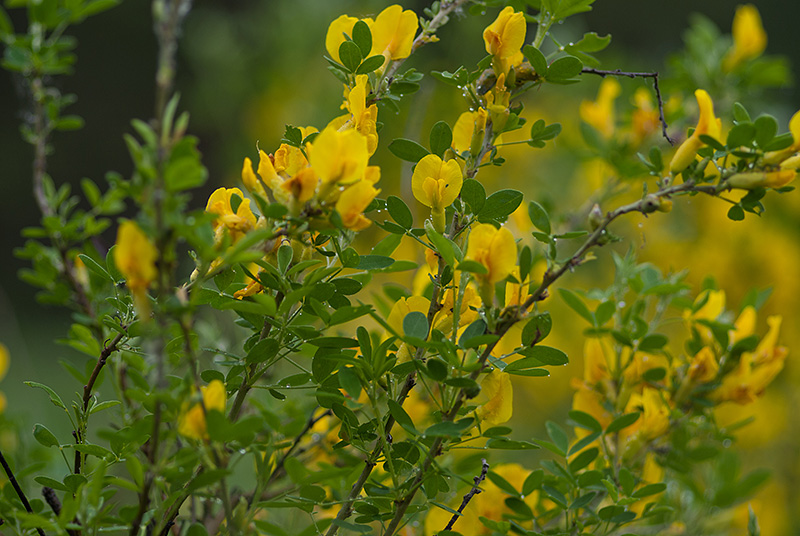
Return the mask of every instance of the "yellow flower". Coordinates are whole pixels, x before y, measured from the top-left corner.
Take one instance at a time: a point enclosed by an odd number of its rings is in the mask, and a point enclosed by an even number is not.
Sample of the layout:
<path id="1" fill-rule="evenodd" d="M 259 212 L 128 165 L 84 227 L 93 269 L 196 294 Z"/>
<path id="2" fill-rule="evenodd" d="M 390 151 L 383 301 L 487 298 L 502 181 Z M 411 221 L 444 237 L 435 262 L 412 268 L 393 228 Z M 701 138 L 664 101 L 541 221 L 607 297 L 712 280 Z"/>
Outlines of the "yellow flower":
<path id="1" fill-rule="evenodd" d="M 625 347 L 621 356 L 621 363 L 627 363 L 623 376 L 627 385 L 639 388 L 644 374 L 649 370 L 657 368 L 662 368 L 666 370 L 667 374 L 664 381 L 669 383 L 669 360 L 664 355 L 657 355 L 636 351 L 628 363 L 628 357 L 630 354 L 630 349 Z"/>
<path id="2" fill-rule="evenodd" d="M 420 296 L 411 296 L 407 298 L 402 298 L 395 303 L 386 319 L 387 323 L 395 333 L 402 336 L 404 334 L 403 323 L 406 316 L 412 312 L 419 312 L 427 316 L 430 306 L 430 302 L 427 298 Z M 400 343 L 396 353 L 398 362 L 403 362 L 411 359 L 411 352 L 408 346 L 404 343 Z M 387 337 L 392 334 L 387 332 Z"/>
<path id="3" fill-rule="evenodd" d="M 724 312 L 726 299 L 724 291 L 706 290 L 701 293 L 695 300 L 695 305 L 706 301 L 698 310 L 693 313 L 689 311 L 684 311 L 684 317 L 698 332 L 704 342 L 709 343 L 713 340 L 713 335 L 710 328 L 696 322 L 699 320 L 716 321 L 719 316 Z"/>
<path id="4" fill-rule="evenodd" d="M 791 117 L 789 124 L 789 129 L 793 138 L 793 143 L 787 148 L 776 151 L 767 152 L 764 156 L 764 163 L 769 164 L 785 163 L 787 159 L 800 150 L 800 110 Z M 780 166 L 785 169 L 796 169 L 797 167 L 793 161 L 790 165 Z"/>
<path id="5" fill-rule="evenodd" d="M 505 85 L 506 78 L 506 74 L 500 74 L 497 79 L 495 86 L 486 95 L 486 109 L 491 120 L 495 132 L 501 132 L 507 121 L 510 114 L 509 108 L 510 94 Z"/>
<path id="6" fill-rule="evenodd" d="M 223 233 L 227 228 L 232 242 L 235 243 L 247 233 L 255 228 L 257 221 L 250 207 L 250 200 L 245 198 L 241 190 L 237 188 L 227 189 L 223 187 L 218 189 L 212 193 L 207 202 L 206 211 L 217 216 L 213 223 L 213 227 L 217 233 L 217 237 L 220 241 Z M 239 204 L 235 212 L 232 207 L 233 195 L 238 196 Z"/>
<path id="7" fill-rule="evenodd" d="M 719 140 L 721 133 L 721 119 L 714 117 L 713 103 L 710 97 L 706 91 L 702 89 L 697 89 L 695 93 L 699 108 L 700 114 L 697 125 L 692 135 L 681 144 L 673 157 L 670 166 L 671 173 L 677 174 L 687 168 L 695 159 L 697 151 L 706 144 L 700 140 L 700 135 L 706 135 Z"/>
<path id="8" fill-rule="evenodd" d="M 378 137 L 376 128 L 377 120 L 377 105 L 373 104 L 368 107 L 366 106 L 368 77 L 367 75 L 358 75 L 356 78 L 356 85 L 349 93 L 347 99 L 347 106 L 352 116 L 353 123 L 353 127 L 367 139 L 367 148 L 370 156 L 375 152 L 378 142 Z"/>
<path id="9" fill-rule="evenodd" d="M 479 276 L 493 284 L 506 278 L 516 266 L 517 254 L 515 238 L 506 227 L 496 228 L 490 224 L 479 224 L 473 228 L 470 234 L 466 258 L 480 263 L 488 270 L 488 274 Z"/>
<path id="10" fill-rule="evenodd" d="M 523 60 L 521 49 L 525 41 L 526 29 L 526 24 L 523 12 L 515 12 L 511 6 L 507 6 L 499 14 L 496 20 L 484 30 L 483 37 L 486 51 L 493 56 L 492 66 L 498 78 L 501 74 L 508 74 L 510 68 L 520 65 Z"/>
<path id="11" fill-rule="evenodd" d="M 336 205 L 336 209 L 341 216 L 343 225 L 349 229 L 360 231 L 371 225 L 371 221 L 363 216 L 362 212 L 370 203 L 380 191 L 374 188 L 370 181 L 362 179 L 358 182 L 348 187 L 345 191 L 341 193 Z"/>
<path id="12" fill-rule="evenodd" d="M 300 170 L 294 176 L 281 183 L 281 189 L 285 192 L 289 193 L 298 203 L 305 203 L 313 198 L 319 183 L 319 179 L 314 169 L 309 166 Z"/>
<path id="13" fill-rule="evenodd" d="M 745 404 L 753 402 L 758 397 L 762 395 L 766 387 L 777 375 L 782 369 L 789 350 L 777 344 L 782 318 L 778 316 L 771 316 L 766 320 L 770 330 L 762 339 L 754 352 L 743 352 L 738 366 L 724 377 L 720 386 L 711 393 L 711 399 L 718 402 L 729 401 Z"/>
<path id="14" fill-rule="evenodd" d="M 688 371 L 688 376 L 692 381 L 700 383 L 707 383 L 711 381 L 715 378 L 719 368 L 716 358 L 712 349 L 708 346 L 704 346 L 692 359 Z"/>
<path id="15" fill-rule="evenodd" d="M 595 385 L 602 381 L 610 379 L 609 369 L 613 367 L 611 364 L 615 358 L 615 353 L 609 337 L 592 337 L 585 340 L 584 347 L 584 381 L 590 385 Z"/>
<path id="16" fill-rule="evenodd" d="M 146 291 L 150 285 L 157 277 L 156 261 L 158 256 L 158 251 L 148 238 L 133 221 L 127 220 L 121 223 L 118 230 L 116 245 L 114 252 L 114 261 L 117 267 L 126 279 L 126 283 L 134 298 L 134 302 L 142 317 L 146 317 L 149 309 L 146 297 Z"/>
<path id="17" fill-rule="evenodd" d="M 341 63 L 339 55 L 339 48 L 346 39 L 345 34 L 352 37 L 352 31 L 354 26 L 359 19 L 346 15 L 341 15 L 330 24 L 326 36 L 325 45 L 329 55 L 335 61 Z M 366 19 L 367 24 L 371 26 L 371 19 Z"/>
<path id="18" fill-rule="evenodd" d="M 481 398 L 486 400 L 483 404 L 476 409 L 476 414 L 486 428 L 507 422 L 512 416 L 513 391 L 509 375 L 496 369 L 485 376 L 481 383 Z"/>
<path id="19" fill-rule="evenodd" d="M 309 161 L 324 185 L 338 184 L 345 185 L 358 181 L 363 177 L 366 170 L 369 157 L 366 137 L 354 130 L 339 131 L 327 126 L 314 140 L 309 149 Z"/>
<path id="20" fill-rule="evenodd" d="M 463 181 L 462 172 L 456 160 L 449 160 L 445 162 L 438 156 L 434 154 L 429 154 L 421 159 L 417 164 L 412 175 L 412 191 L 416 199 L 425 206 L 430 207 L 435 229 L 442 233 L 445 227 L 444 216 L 445 208 L 452 204 L 459 195 Z"/>
<path id="21" fill-rule="evenodd" d="M 403 10 L 400 5 L 395 4 L 384 9 L 376 18 L 371 27 L 372 35 L 372 47 L 370 55 L 383 54 L 388 60 L 397 60 L 407 58 L 411 53 L 412 45 L 418 26 L 418 17 L 412 10 Z"/>
<path id="22" fill-rule="evenodd" d="M 749 190 L 757 188 L 781 188 L 794 180 L 797 172 L 793 169 L 781 169 L 781 170 L 766 172 L 745 172 L 732 175 L 727 181 L 728 187 Z"/>
<path id="23" fill-rule="evenodd" d="M 654 388 L 644 387 L 641 394 L 637 393 L 632 393 L 625 409 L 626 413 L 635 412 L 640 412 L 640 416 L 634 424 L 622 430 L 620 436 L 626 446 L 626 454 L 633 455 L 645 444 L 666 434 L 669 429 L 669 420 L 670 410 L 662 398 L 662 391 Z"/>
<path id="24" fill-rule="evenodd" d="M 201 440 L 207 440 L 209 436 L 207 431 L 206 414 L 210 411 L 215 411 L 224 412 L 226 404 L 227 394 L 223 381 L 218 380 L 212 380 L 207 386 L 201 386 L 202 404 L 198 402 L 190 406 L 188 402 L 184 403 L 179 416 L 178 428 L 178 432 L 182 435 L 189 438 Z"/>
<path id="25" fill-rule="evenodd" d="M 604 78 L 600 85 L 596 101 L 589 101 L 585 100 L 581 102 L 579 111 L 581 119 L 599 132 L 605 138 L 609 138 L 614 134 L 615 125 L 614 102 L 621 92 L 621 86 L 614 78 Z"/>
<path id="26" fill-rule="evenodd" d="M 478 154 L 483 143 L 487 118 L 487 112 L 485 108 L 480 108 L 476 111 L 462 113 L 457 120 L 453 130 L 453 139 L 452 146 L 459 154 L 469 150 L 471 154 Z M 490 158 L 488 152 L 481 161 L 484 162 Z M 495 143 L 499 143 L 500 138 L 499 135 Z"/>
<path id="27" fill-rule="evenodd" d="M 638 145 L 651 134 L 659 129 L 659 111 L 655 108 L 650 91 L 643 87 L 639 87 L 634 94 L 633 101 L 634 99 L 635 109 L 632 114 L 631 121 L 632 134 L 634 143 Z"/>
<path id="28" fill-rule="evenodd" d="M 767 42 L 767 36 L 762 24 L 759 12 L 753 4 L 746 4 L 738 7 L 735 13 L 732 28 L 733 45 L 723 60 L 722 69 L 729 72 L 744 61 L 756 58 L 764 52 Z"/>
<path id="29" fill-rule="evenodd" d="M 246 189 L 250 192 L 261 196 L 262 197 L 267 197 L 264 189 L 258 178 L 253 170 L 251 158 L 245 156 L 241 175 L 242 181 Z"/>

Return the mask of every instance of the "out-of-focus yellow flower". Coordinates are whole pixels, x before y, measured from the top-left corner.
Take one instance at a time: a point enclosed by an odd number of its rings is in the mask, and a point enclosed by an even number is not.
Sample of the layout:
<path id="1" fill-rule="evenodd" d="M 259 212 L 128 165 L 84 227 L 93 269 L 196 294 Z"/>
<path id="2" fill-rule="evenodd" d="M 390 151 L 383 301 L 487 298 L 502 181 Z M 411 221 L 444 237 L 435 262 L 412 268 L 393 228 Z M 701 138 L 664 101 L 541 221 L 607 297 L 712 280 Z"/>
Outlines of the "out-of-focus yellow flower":
<path id="1" fill-rule="evenodd" d="M 495 86 L 486 95 L 486 109 L 492 121 L 493 128 L 495 132 L 502 131 L 510 115 L 509 106 L 510 94 L 505 85 L 506 77 L 505 73 L 498 76 Z"/>
<path id="2" fill-rule="evenodd" d="M 609 337 L 591 337 L 586 339 L 584 346 L 584 381 L 590 385 L 595 385 L 600 382 L 610 379 L 609 371 L 614 369 L 615 354 L 612 343 Z"/>
<path id="3" fill-rule="evenodd" d="M 357 231 L 363 230 L 371 225 L 372 221 L 363 216 L 362 212 L 370 203 L 380 191 L 374 188 L 370 181 L 362 179 L 356 183 L 349 186 L 340 196 L 336 204 L 336 209 L 341 216 L 343 225 L 347 228 Z"/>
<path id="4" fill-rule="evenodd" d="M 722 314 L 725 308 L 725 291 L 707 290 L 701 293 L 695 300 L 695 305 L 706 301 L 698 310 L 693 313 L 689 311 L 684 311 L 684 317 L 698 332 L 705 343 L 710 343 L 713 339 L 713 335 L 710 328 L 696 322 L 699 320 L 716 321 L 718 317 Z"/>
<path id="5" fill-rule="evenodd" d="M 640 382 L 642 382 L 643 376 L 647 371 L 657 368 L 662 368 L 668 371 L 664 381 L 669 381 L 669 360 L 663 355 L 657 355 L 644 352 L 635 352 L 629 360 L 630 349 L 626 346 L 621 357 L 621 363 L 628 363 L 623 373 L 624 379 L 627 385 L 636 387 L 637 389 L 641 388 Z"/>
<path id="6" fill-rule="evenodd" d="M 384 9 L 376 18 L 371 28 L 372 34 L 372 48 L 370 55 L 383 54 L 389 60 L 397 60 L 406 58 L 410 55 L 414 37 L 418 28 L 418 17 L 412 10 L 403 10 L 400 5 L 395 4 Z"/>
<path id="7" fill-rule="evenodd" d="M 731 71 L 742 62 L 759 57 L 765 50 L 767 43 L 767 36 L 762 24 L 760 15 L 756 7 L 750 3 L 738 7 L 735 13 L 732 28 L 733 45 L 724 58 L 722 65 L 723 70 Z"/>
<path id="8" fill-rule="evenodd" d="M 217 234 L 218 242 L 222 237 L 222 233 L 227 230 L 232 242 L 235 243 L 247 233 L 255 228 L 257 221 L 250 207 L 250 200 L 246 198 L 240 189 L 236 188 L 227 189 L 223 187 L 216 190 L 212 193 L 207 202 L 206 211 L 217 216 L 212 224 Z M 235 211 L 232 209 L 233 195 L 237 196 L 239 204 Z"/>
<path id="9" fill-rule="evenodd" d="M 622 430 L 620 436 L 626 446 L 625 451 L 627 455 L 635 455 L 646 443 L 662 436 L 669 430 L 669 420 L 670 410 L 662 398 L 663 391 L 654 388 L 644 387 L 641 394 L 637 393 L 632 393 L 625 409 L 626 413 L 635 412 L 640 412 L 640 417 L 634 424 Z"/>
<path id="10" fill-rule="evenodd" d="M 224 412 L 227 398 L 227 393 L 223 382 L 219 380 L 212 380 L 208 385 L 201 387 L 202 405 L 198 402 L 190 406 L 188 402 L 184 404 L 179 415 L 178 432 L 182 435 L 189 438 L 201 440 L 207 440 L 208 436 L 206 418 L 206 413 L 210 411 L 215 411 Z"/>
<path id="11" fill-rule="evenodd" d="M 523 12 L 515 12 L 511 6 L 507 6 L 499 14 L 495 21 L 484 30 L 483 36 L 486 51 L 493 56 L 492 65 L 495 72 L 498 77 L 502 74 L 508 74 L 510 68 L 520 65 L 524 59 L 521 49 L 525 41 L 526 31 L 526 24 Z"/>
<path id="12" fill-rule="evenodd" d="M 779 188 L 784 186 L 793 181 L 797 173 L 794 169 L 781 169 L 781 170 L 766 172 L 745 172 L 735 174 L 728 178 L 727 183 L 731 188 L 736 188 L 750 190 L 757 188 Z"/>
<path id="13" fill-rule="evenodd" d="M 360 180 L 364 175 L 369 157 L 366 138 L 360 133 L 354 130 L 338 131 L 328 126 L 315 138 L 309 149 L 309 162 L 323 183 L 327 185 L 333 184 L 346 185 Z"/>
<path id="14" fill-rule="evenodd" d="M 9 353 L 7 347 L 2 343 L 0 343 L 0 380 L 2 380 L 5 376 L 9 367 L 10 358 L 9 357 Z M 4 393 L 0 392 L 0 414 L 3 413 L 7 405 L 7 401 Z"/>
<path id="15" fill-rule="evenodd" d="M 599 86 L 597 101 L 589 101 L 585 100 L 581 102 L 579 110 L 581 119 L 599 132 L 604 138 L 608 139 L 614 134 L 615 124 L 614 102 L 621 92 L 621 87 L 618 81 L 612 78 L 604 78 Z"/>
<path id="16" fill-rule="evenodd" d="M 659 113 L 654 104 L 652 96 L 649 90 L 643 87 L 639 87 L 635 92 L 633 98 L 635 108 L 632 114 L 631 123 L 631 127 L 634 144 L 638 146 L 650 135 L 658 130 L 660 124 Z"/>
<path id="17" fill-rule="evenodd" d="M 736 343 L 736 342 L 752 335 L 755 333 L 757 315 L 754 306 L 746 306 L 739 315 L 734 324 L 734 329 L 729 332 L 729 338 L 731 346 Z"/>
<path id="18" fill-rule="evenodd" d="M 459 195 L 463 181 L 462 171 L 458 164 L 455 160 L 443 161 L 438 155 L 430 154 L 424 157 L 417 163 L 412 176 L 412 191 L 416 199 L 424 205 L 431 208 L 431 213 L 435 229 L 439 232 L 444 232 L 445 228 L 444 214 L 445 208 L 452 204 Z"/>
<path id="19" fill-rule="evenodd" d="M 387 318 L 387 323 L 395 333 L 402 336 L 404 334 L 403 323 L 406 316 L 412 312 L 419 312 L 427 316 L 430 306 L 430 302 L 427 298 L 420 296 L 411 296 L 407 298 L 402 298 L 395 303 L 390 312 Z M 408 346 L 404 343 L 400 343 L 396 353 L 398 362 L 403 362 L 411 359 L 411 352 Z M 386 334 L 387 338 L 391 333 Z"/>
<path id="20" fill-rule="evenodd" d="M 769 164 L 775 164 L 782 163 L 782 169 L 797 169 L 796 162 L 786 163 L 789 158 L 795 153 L 800 151 L 800 110 L 791 117 L 789 124 L 789 129 L 793 138 L 793 142 L 789 147 L 776 151 L 767 152 L 764 156 L 764 163 Z"/>
<path id="21" fill-rule="evenodd" d="M 478 276 L 493 284 L 506 278 L 516 266 L 517 255 L 516 244 L 513 234 L 506 227 L 496 228 L 490 224 L 480 224 L 471 229 L 466 256 L 467 259 L 477 261 L 487 269 L 489 274 Z"/>
<path id="22" fill-rule="evenodd" d="M 605 428 L 613 421 L 613 414 L 606 408 L 604 404 L 606 400 L 602 393 L 598 391 L 586 383 L 576 378 L 572 378 L 571 386 L 576 390 L 573 396 L 572 409 L 577 411 L 581 411 L 592 416 Z M 582 428 L 576 428 L 575 433 L 579 438 L 588 435 L 588 431 Z"/>
<path id="23" fill-rule="evenodd" d="M 697 151 L 706 144 L 700 140 L 700 135 L 707 135 L 715 139 L 719 139 L 721 135 L 721 120 L 715 117 L 713 107 L 713 103 L 710 97 L 706 91 L 702 89 L 697 89 L 695 93 L 699 108 L 700 113 L 697 125 L 692 135 L 681 144 L 673 157 L 670 165 L 670 169 L 672 173 L 676 174 L 684 170 L 695 160 Z"/>
<path id="24" fill-rule="evenodd" d="M 147 289 L 157 276 L 156 262 L 159 252 L 148 238 L 133 221 L 127 220 L 121 223 L 118 230 L 116 245 L 114 252 L 114 261 L 117 267 L 126 279 L 126 283 L 134 298 L 134 302 L 142 317 L 146 317 L 146 313 L 149 309 L 146 294 Z"/>
<path id="25" fill-rule="evenodd" d="M 719 368 L 716 358 L 712 349 L 708 346 L 704 346 L 692 359 L 689 366 L 688 375 L 691 380 L 698 383 L 706 383 L 711 381 L 715 378 Z"/>
<path id="26" fill-rule="evenodd" d="M 735 369 L 724 376 L 721 385 L 711 393 L 710 398 L 718 402 L 731 401 L 741 404 L 745 404 L 755 401 L 783 368 L 785 360 L 788 354 L 788 349 L 777 344 L 782 318 L 778 316 L 771 316 L 766 320 L 770 330 L 762 339 L 754 352 L 746 352 L 741 355 L 739 364 Z"/>
<path id="27" fill-rule="evenodd" d="M 476 414 L 486 428 L 507 422 L 511 418 L 513 409 L 513 390 L 509 375 L 496 369 L 485 376 L 481 383 L 481 391 L 480 398 L 487 400 L 476 409 Z"/>

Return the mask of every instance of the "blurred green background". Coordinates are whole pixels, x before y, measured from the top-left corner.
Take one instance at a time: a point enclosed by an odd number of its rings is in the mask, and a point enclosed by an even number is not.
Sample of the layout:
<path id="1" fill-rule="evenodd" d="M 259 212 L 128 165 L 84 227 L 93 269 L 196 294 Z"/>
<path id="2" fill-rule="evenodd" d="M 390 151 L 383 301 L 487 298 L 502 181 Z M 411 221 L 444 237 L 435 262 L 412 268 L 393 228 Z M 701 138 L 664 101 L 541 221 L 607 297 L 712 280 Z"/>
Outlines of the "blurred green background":
<path id="1" fill-rule="evenodd" d="M 198 137 L 211 180 L 194 198 L 194 206 L 203 206 L 209 192 L 221 185 L 236 186 L 243 156 L 256 156 L 256 142 L 270 153 L 278 144 L 285 124 L 323 126 L 340 112 L 342 85 L 326 70 L 324 39 L 328 24 L 340 14 L 373 16 L 389 3 L 376 1 L 262 0 L 197 1 L 187 19 L 181 41 L 177 87 L 182 96 L 181 107 L 191 112 L 190 132 Z M 53 343 L 70 325 L 67 313 L 35 303 L 35 290 L 18 281 L 15 273 L 26 264 L 11 253 L 24 243 L 19 230 L 39 222 L 30 187 L 32 150 L 21 139 L 17 128 L 30 112 L 22 82 L 3 70 L 0 77 L 0 337 L 11 352 L 11 370 L 0 386 L 8 398 L 7 418 L 22 423 L 43 422 L 59 433 L 68 433 L 57 410 L 20 382 L 31 379 L 50 384 L 67 396 L 79 386 L 57 366 L 58 359 L 85 361 L 71 350 Z M 119 6 L 73 29 L 79 43 L 75 73 L 56 82 L 63 92 L 76 93 L 80 100 L 67 111 L 83 116 L 87 124 L 81 131 L 56 134 L 48 168 L 56 183 L 76 184 L 85 176 L 103 185 L 102 176 L 111 169 L 128 176 L 132 166 L 122 139 L 132 119 L 152 117 L 155 49 L 148 1 L 124 0 Z M 708 273 L 716 273 L 733 309 L 750 286 L 777 286 L 767 311 L 785 315 L 782 340 L 793 350 L 800 347 L 798 304 L 800 267 L 800 203 L 796 193 L 768 201 L 768 212 L 759 220 L 736 226 L 724 219 L 724 208 L 697 200 L 683 215 L 684 233 L 678 216 L 663 230 L 660 219 L 630 223 L 629 235 L 640 256 L 665 270 L 692 267 L 691 281 L 696 284 Z M 577 16 L 556 30 L 563 41 L 576 40 L 587 30 L 614 36 L 610 48 L 598 55 L 605 69 L 658 70 L 668 76 L 665 59 L 679 50 L 692 12 L 702 12 L 727 35 L 737 2 L 720 0 L 623 2 L 598 0 L 592 12 Z M 773 534 L 787 534 L 788 512 L 800 508 L 800 498 L 792 495 L 800 478 L 800 456 L 791 435 L 791 409 L 799 403 L 792 387 L 800 382 L 800 374 L 791 354 L 779 387 L 765 399 L 770 417 L 742 439 L 743 446 L 779 462 L 780 472 L 762 502 L 783 511 Z M 430 124 L 441 119 L 452 124 L 466 107 L 457 91 L 426 76 L 420 92 L 404 100 L 396 118 L 384 112 L 380 146 L 372 162 L 382 167 L 382 196 L 409 191 L 410 170 L 385 150 L 389 140 L 400 136 L 425 141 Z M 491 189 L 501 184 L 522 189 L 528 199 L 543 199 L 563 211 L 575 212 L 591 191 L 585 184 L 570 195 L 562 195 L 580 172 L 579 167 L 543 168 L 545 152 L 508 149 L 509 167 L 485 174 Z M 485 55 L 480 33 L 498 12 L 494 9 L 482 16 L 457 18 L 440 31 L 441 43 L 425 47 L 406 64 L 427 74 L 432 70 L 455 70 L 460 64 L 472 65 Z M 516 392 L 517 408 L 533 401 L 539 421 L 550 412 L 566 413 L 571 396 L 567 378 L 581 374 L 580 343 L 575 343 L 574 330 L 554 334 L 553 344 L 569 349 L 573 364 L 550 381 L 539 380 Z M 529 122 L 540 116 L 565 123 L 564 145 L 581 144 L 576 126 L 578 101 L 595 98 L 599 78 L 582 85 L 541 89 L 526 98 Z M 767 53 L 787 56 L 793 73 L 800 73 L 795 20 L 800 20 L 800 2 L 757 1 L 769 39 Z M 800 90 L 794 85 L 751 99 L 752 111 L 773 113 L 784 129 L 790 115 L 800 107 Z M 611 262 L 604 253 L 589 272 L 566 282 L 577 286 L 608 285 Z M 623 95 L 617 102 L 617 114 L 630 113 L 630 95 L 645 82 L 622 79 Z M 576 325 L 560 303 L 552 303 L 557 324 Z M 427 2 L 408 1 L 403 6 L 421 13 Z M 21 13 L 11 12 L 18 30 L 24 23 Z M 532 417 L 518 414 L 518 422 Z"/>

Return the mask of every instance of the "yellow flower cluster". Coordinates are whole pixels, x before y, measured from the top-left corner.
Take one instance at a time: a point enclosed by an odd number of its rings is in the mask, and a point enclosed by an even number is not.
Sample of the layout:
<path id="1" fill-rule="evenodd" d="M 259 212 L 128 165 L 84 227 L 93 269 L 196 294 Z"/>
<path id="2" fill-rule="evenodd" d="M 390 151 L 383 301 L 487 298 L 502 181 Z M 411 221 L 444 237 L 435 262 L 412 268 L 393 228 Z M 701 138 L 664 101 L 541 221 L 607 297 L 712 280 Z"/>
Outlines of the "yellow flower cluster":
<path id="1" fill-rule="evenodd" d="M 486 52 L 493 56 L 492 63 L 493 68 L 498 78 L 502 75 L 508 75 L 510 68 L 519 66 L 523 60 L 521 49 L 525 42 L 526 30 L 526 24 L 523 12 L 515 12 L 512 6 L 507 6 L 500 13 L 495 21 L 484 30 L 483 36 Z"/>
<path id="2" fill-rule="evenodd" d="M 383 55 L 387 61 L 407 58 L 411 53 L 412 44 L 418 27 L 417 15 L 412 10 L 403 10 L 400 5 L 395 4 L 384 9 L 375 19 L 369 18 L 360 19 L 348 15 L 341 15 L 330 24 L 327 33 L 325 43 L 326 49 L 333 60 L 340 62 L 339 49 L 342 43 L 346 40 L 346 36 L 352 36 L 353 28 L 359 20 L 364 21 L 368 26 L 372 35 L 372 45 L 371 50 L 367 57 L 375 55 Z"/>

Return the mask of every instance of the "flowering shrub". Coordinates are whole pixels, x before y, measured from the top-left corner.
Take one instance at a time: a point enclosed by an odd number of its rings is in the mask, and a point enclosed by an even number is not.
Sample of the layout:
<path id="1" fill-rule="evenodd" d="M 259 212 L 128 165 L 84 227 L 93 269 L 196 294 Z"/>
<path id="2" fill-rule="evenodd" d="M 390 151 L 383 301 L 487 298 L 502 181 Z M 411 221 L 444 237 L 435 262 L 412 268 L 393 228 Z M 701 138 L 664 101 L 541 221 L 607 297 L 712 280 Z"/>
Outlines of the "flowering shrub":
<path id="1" fill-rule="evenodd" d="M 726 309 L 725 295 L 712 281 L 693 294 L 683 272 L 667 273 L 628 254 L 612 253 L 616 276 L 612 286 L 586 291 L 556 284 L 594 259 L 593 251 L 623 240 L 611 225 L 631 212 L 662 219 L 688 197 L 705 196 L 730 203 L 729 219 L 763 213 L 766 194 L 789 192 L 800 161 L 800 111 L 791 120 L 786 134 L 769 114 L 755 118 L 739 103 L 715 111 L 710 91 L 695 87 L 699 121 L 671 155 L 663 156 L 669 138 L 658 74 L 598 70 L 595 57 L 611 40 L 593 33 L 562 47 L 556 24 L 591 7 L 592 0 L 545 1 L 523 12 L 507 4 L 482 34 L 487 56 L 470 67 L 432 73 L 435 80 L 462 90 L 467 102 L 454 126 L 439 117 L 424 140 L 383 139 L 382 124 L 419 87 L 424 74 L 404 68 L 406 57 L 438 40 L 437 31 L 474 2 L 455 0 L 436 2 L 422 16 L 393 4 L 372 18 L 340 17 L 331 22 L 324 40 L 330 72 L 344 85 L 343 114 L 319 126 L 287 126 L 280 143 L 243 157 L 239 187 L 215 189 L 201 210 L 190 210 L 190 192 L 208 179 L 173 86 L 176 39 L 190 2 L 155 0 L 153 12 L 160 49 L 154 120 L 132 122 L 135 133 L 125 138 L 135 169 L 129 178 L 109 173 L 106 192 L 87 178 L 81 185 L 89 210 L 44 172 L 51 132 L 73 126 L 78 120 L 60 115 L 71 100 L 49 87 L 50 77 L 68 70 L 73 42 L 61 36 L 66 26 L 114 5 L 104 0 L 65 3 L 30 3 L 28 34 L 16 34 L 0 10 L 7 68 L 22 73 L 35 104 L 33 126 L 22 129 L 35 149 L 33 190 L 44 218 L 20 254 L 33 264 L 23 279 L 42 288 L 42 299 L 76 312 L 66 343 L 89 357 L 87 372 L 73 371 L 83 390 L 71 404 L 47 384 L 29 382 L 67 415 L 74 437 L 66 442 L 40 423 L 34 426 L 34 440 L 63 457 L 68 475 L 47 476 L 41 466 L 3 464 L 11 486 L 0 500 L 0 517 L 17 533 L 266 534 L 559 534 L 686 533 L 686 524 L 707 514 L 744 502 L 767 477 L 762 471 L 741 475 L 731 449 L 732 429 L 715 421 L 718 406 L 756 402 L 784 366 L 788 350 L 780 344 L 780 316 L 768 316 L 766 333 L 756 323 L 765 295 L 754 291 L 737 310 Z M 622 87 L 606 77 L 595 101 L 581 103 L 582 133 L 597 165 L 619 177 L 602 186 L 631 198 L 616 206 L 610 195 L 593 197 L 576 221 L 510 187 L 491 192 L 481 178 L 485 169 L 506 166 L 505 148 L 513 143 L 551 152 L 563 126 L 524 113 L 525 96 L 532 91 L 552 92 L 593 75 L 652 79 L 654 92 L 637 90 L 629 126 L 619 130 L 613 107 Z M 557 298 L 589 324 L 585 331 L 569 325 L 571 337 L 584 339 L 583 378 L 575 378 L 570 416 L 546 420 L 546 438 L 525 438 L 510 426 L 516 379 L 545 376 L 570 360 L 562 349 L 544 343 L 561 319 L 549 312 Z M 755 7 L 743 6 L 734 20 L 733 45 L 713 64 L 717 72 L 741 75 L 762 59 L 766 39 Z M 395 190 L 370 161 L 380 146 L 414 166 L 406 185 L 412 196 L 378 195 Z M 98 245 L 117 220 L 116 243 L 107 249 Z M 381 285 L 414 271 L 409 285 Z M 415 260 L 401 258 L 401 244 L 415 248 Z M 98 394 L 103 380 L 113 387 L 113 399 Z M 93 416 L 102 411 L 115 414 L 107 425 Z M 36 483 L 46 500 L 27 498 Z M 756 516 L 750 514 L 748 531 L 758 535 Z M 9 359 L 0 345 L 0 373 Z M 505 452 L 516 461 L 498 464 Z M 528 462 L 536 450 L 548 453 Z"/>

